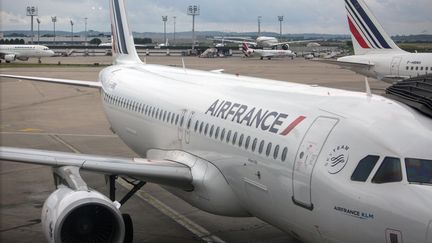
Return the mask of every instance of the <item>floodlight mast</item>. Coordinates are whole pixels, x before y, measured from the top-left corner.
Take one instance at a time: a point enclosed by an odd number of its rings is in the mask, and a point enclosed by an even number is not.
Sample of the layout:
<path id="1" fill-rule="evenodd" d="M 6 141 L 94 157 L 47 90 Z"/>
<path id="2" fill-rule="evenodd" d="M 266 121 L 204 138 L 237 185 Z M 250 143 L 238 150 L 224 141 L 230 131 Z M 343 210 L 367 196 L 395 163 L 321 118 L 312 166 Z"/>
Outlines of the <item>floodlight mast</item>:
<path id="1" fill-rule="evenodd" d="M 74 34 L 73 27 L 74 23 L 73 20 L 70 20 L 71 28 L 71 43 L 73 43 Z"/>
<path id="2" fill-rule="evenodd" d="M 34 33 L 33 28 L 33 22 L 34 16 L 38 16 L 38 8 L 34 6 L 27 6 L 26 9 L 26 15 L 31 17 L 31 43 L 33 44 Z"/>
<path id="3" fill-rule="evenodd" d="M 258 24 L 258 37 L 262 36 L 261 35 L 261 22 L 262 16 L 258 16 L 257 18 Z"/>
<path id="4" fill-rule="evenodd" d="M 174 25 L 173 34 L 173 42 L 175 46 L 176 36 L 176 18 L 178 17 L 174 16 L 173 17 L 173 27 Z"/>
<path id="5" fill-rule="evenodd" d="M 200 6 L 198 5 L 189 5 L 187 10 L 187 14 L 192 16 L 192 50 L 196 49 L 195 48 L 195 16 L 201 15 L 200 14 Z"/>
<path id="6" fill-rule="evenodd" d="M 278 20 L 280 23 L 280 39 L 282 39 L 282 23 L 284 19 L 284 16 L 278 16 Z"/>
<path id="7" fill-rule="evenodd" d="M 51 18 L 53 23 L 53 34 L 54 32 L 53 37 L 53 44 L 55 44 L 56 33 L 55 24 L 57 22 L 57 18 L 56 16 L 52 16 Z"/>
<path id="8" fill-rule="evenodd" d="M 38 32 L 38 36 L 37 41 L 39 45 L 40 43 L 40 24 L 41 22 L 39 18 L 35 19 L 37 20 L 38 27 L 37 34 Z"/>
<path id="9" fill-rule="evenodd" d="M 162 20 L 164 23 L 164 42 L 166 45 L 167 41 L 166 30 L 166 25 L 168 18 L 168 16 L 162 16 Z"/>

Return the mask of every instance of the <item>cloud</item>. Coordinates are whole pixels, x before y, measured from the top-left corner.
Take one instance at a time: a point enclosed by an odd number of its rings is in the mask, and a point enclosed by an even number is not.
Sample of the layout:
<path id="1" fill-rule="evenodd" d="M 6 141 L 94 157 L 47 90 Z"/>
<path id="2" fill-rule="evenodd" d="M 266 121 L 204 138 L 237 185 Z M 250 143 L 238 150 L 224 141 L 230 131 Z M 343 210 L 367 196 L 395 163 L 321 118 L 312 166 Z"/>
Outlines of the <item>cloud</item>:
<path id="1" fill-rule="evenodd" d="M 177 17 L 176 31 L 189 31 L 191 27 L 191 17 L 186 15 L 186 9 L 188 5 L 200 4 L 201 14 L 196 19 L 196 30 L 243 31 L 257 31 L 257 16 L 262 16 L 262 30 L 279 32 L 278 15 L 284 15 L 283 29 L 284 33 L 308 33 L 312 32 L 348 34 L 344 5 L 342 0 L 310 0 L 306 1 L 288 0 L 257 1 L 249 0 L 220 0 L 216 1 L 212 0 L 127 0 L 126 4 L 132 29 L 138 32 L 163 32 L 162 16 L 168 15 L 167 31 L 171 32 L 173 28 L 173 16 Z M 19 29 L 29 29 L 30 23 L 30 18 L 25 16 L 25 6 L 30 5 L 38 6 L 42 29 L 51 30 L 52 26 L 50 17 L 55 15 L 59 18 L 55 28 L 61 30 L 66 30 L 70 29 L 69 19 L 73 19 L 75 23 L 74 29 L 77 31 L 84 30 L 84 18 L 88 17 L 88 29 L 110 31 L 108 8 L 108 1 L 94 0 L 13 0 L 15 1 L 3 1 L 1 14 L 2 30 Z M 387 31 L 391 34 L 415 34 L 425 31 L 432 35 L 432 5 L 429 0 L 365 0 Z"/>

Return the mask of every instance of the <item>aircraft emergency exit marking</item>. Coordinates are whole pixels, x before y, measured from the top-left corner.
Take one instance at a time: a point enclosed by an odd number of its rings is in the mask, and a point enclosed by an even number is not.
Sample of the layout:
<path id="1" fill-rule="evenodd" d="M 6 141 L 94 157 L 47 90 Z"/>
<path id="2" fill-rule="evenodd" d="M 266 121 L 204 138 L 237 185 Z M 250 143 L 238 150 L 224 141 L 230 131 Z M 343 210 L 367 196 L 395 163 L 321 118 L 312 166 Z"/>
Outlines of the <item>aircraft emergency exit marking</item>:
<path id="1" fill-rule="evenodd" d="M 281 125 L 286 121 L 289 115 L 275 111 L 270 111 L 255 107 L 250 107 L 247 105 L 236 103 L 229 101 L 222 100 L 222 102 L 218 99 L 212 103 L 212 104 L 205 113 L 206 114 L 226 120 L 230 120 L 239 124 L 244 124 L 250 127 L 254 126 L 259 129 L 284 136 L 286 136 L 291 131 L 307 117 L 301 115 L 292 122 L 280 133 L 279 133 Z"/>

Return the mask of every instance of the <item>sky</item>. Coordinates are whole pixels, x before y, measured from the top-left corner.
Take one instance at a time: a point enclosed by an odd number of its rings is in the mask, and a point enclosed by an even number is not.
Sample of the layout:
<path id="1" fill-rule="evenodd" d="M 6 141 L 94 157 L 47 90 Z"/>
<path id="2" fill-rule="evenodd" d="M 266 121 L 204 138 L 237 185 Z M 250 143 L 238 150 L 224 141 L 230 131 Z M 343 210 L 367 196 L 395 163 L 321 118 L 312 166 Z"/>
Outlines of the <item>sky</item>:
<path id="1" fill-rule="evenodd" d="M 272 0 L 265 1 L 247 0 L 129 0 L 125 1 L 132 30 L 138 32 L 163 32 L 162 16 L 168 15 L 167 32 L 173 32 L 173 16 L 176 16 L 176 31 L 191 31 L 192 18 L 186 14 L 187 5 L 200 5 L 200 15 L 196 17 L 196 31 L 212 30 L 230 32 L 257 32 L 257 16 L 262 16 L 261 31 L 279 32 L 279 23 L 276 16 L 284 15 L 283 33 L 311 33 L 348 34 L 348 30 L 343 0 Z M 0 0 L 0 30 L 30 30 L 30 17 L 26 16 L 26 6 L 38 6 L 41 30 L 53 30 L 51 16 L 57 16 L 56 30 L 70 31 L 70 20 L 74 21 L 74 31 L 84 31 L 84 17 L 88 18 L 88 30 L 109 31 L 108 0 Z M 365 0 L 386 30 L 390 35 L 405 34 L 432 34 L 432 0 Z M 37 29 L 36 19 L 33 27 Z"/>

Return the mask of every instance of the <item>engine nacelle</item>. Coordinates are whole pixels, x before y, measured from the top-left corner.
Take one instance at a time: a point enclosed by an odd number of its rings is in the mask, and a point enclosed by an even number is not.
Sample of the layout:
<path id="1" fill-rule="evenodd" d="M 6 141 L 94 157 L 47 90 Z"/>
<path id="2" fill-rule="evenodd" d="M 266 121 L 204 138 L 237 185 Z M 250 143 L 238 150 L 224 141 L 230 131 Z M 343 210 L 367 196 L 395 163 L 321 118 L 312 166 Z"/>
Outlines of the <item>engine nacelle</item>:
<path id="1" fill-rule="evenodd" d="M 107 242 L 123 242 L 125 234 L 125 227 L 122 216 L 116 204 L 100 193 L 95 191 L 75 191 L 67 187 L 61 187 L 52 193 L 45 202 L 43 207 L 41 219 L 44 233 L 48 241 L 57 243 L 90 242 L 100 243 Z"/>
<path id="2" fill-rule="evenodd" d="M 283 44 L 282 47 L 283 50 L 289 50 L 289 45 L 287 44 Z"/>
<path id="3" fill-rule="evenodd" d="M 15 61 L 16 57 L 16 55 L 12 54 L 6 54 L 4 57 L 5 61 L 8 62 Z"/>

